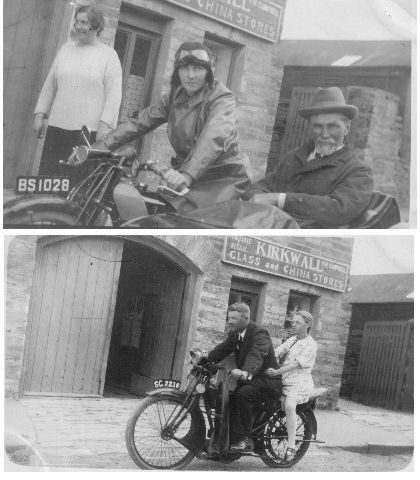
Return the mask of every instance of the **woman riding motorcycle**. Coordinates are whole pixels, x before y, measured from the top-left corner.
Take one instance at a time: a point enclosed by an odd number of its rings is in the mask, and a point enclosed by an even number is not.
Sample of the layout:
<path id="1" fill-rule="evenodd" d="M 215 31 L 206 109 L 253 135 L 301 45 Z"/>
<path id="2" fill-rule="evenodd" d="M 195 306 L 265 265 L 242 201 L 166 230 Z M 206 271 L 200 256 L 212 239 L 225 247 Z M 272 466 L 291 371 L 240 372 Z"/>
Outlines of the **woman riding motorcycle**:
<path id="1" fill-rule="evenodd" d="M 167 195 L 166 200 L 179 212 L 185 212 L 198 207 L 203 207 L 237 198 L 249 186 L 249 178 L 245 164 L 248 162 L 247 156 L 240 152 L 236 119 L 236 103 L 233 93 L 220 82 L 214 79 L 213 68 L 213 54 L 207 46 L 197 42 L 184 42 L 176 52 L 170 92 L 162 96 L 159 102 L 140 112 L 137 119 L 121 124 L 106 137 L 92 145 L 96 148 L 106 148 L 114 151 L 123 145 L 142 136 L 166 122 L 169 140 L 176 154 L 171 160 L 171 168 L 163 176 L 168 187 L 178 191 L 188 188 L 189 192 L 186 196 Z M 73 153 L 69 160 L 70 164 L 78 164 L 77 157 Z"/>

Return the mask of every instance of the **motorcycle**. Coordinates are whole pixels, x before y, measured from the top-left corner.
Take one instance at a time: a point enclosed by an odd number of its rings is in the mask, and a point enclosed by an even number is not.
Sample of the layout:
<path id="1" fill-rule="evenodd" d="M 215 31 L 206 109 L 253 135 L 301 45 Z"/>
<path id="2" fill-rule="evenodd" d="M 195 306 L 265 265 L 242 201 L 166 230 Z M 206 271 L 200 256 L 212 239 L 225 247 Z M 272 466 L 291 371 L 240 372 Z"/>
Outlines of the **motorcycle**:
<path id="1" fill-rule="evenodd" d="M 210 362 L 198 362 L 193 360 L 193 365 L 188 377 L 188 385 L 183 389 L 178 389 L 180 382 L 174 381 L 155 381 L 156 389 L 148 393 L 128 420 L 125 435 L 127 449 L 135 464 L 144 469 L 183 469 L 195 458 L 225 463 L 230 463 L 244 456 L 258 457 L 268 466 L 274 468 L 288 468 L 300 461 L 307 451 L 311 442 L 325 443 L 317 439 L 317 423 L 314 413 L 318 393 L 306 403 L 297 406 L 296 456 L 288 462 L 284 459 L 287 446 L 287 433 L 285 412 L 281 408 L 280 400 L 271 395 L 265 396 L 264 401 L 256 406 L 253 413 L 252 437 L 255 445 L 254 451 L 238 451 L 230 448 L 229 403 L 231 394 L 229 390 L 230 374 L 224 366 Z M 217 373 L 221 382 L 215 387 L 213 378 Z"/>
<path id="2" fill-rule="evenodd" d="M 79 162 L 100 162 L 88 176 L 73 187 L 67 197 L 51 194 L 33 194 L 14 199 L 4 205 L 4 226 L 52 226 L 75 227 L 79 226 L 90 227 L 117 227 L 129 225 L 131 220 L 168 211 L 170 207 L 161 195 L 165 193 L 178 196 L 182 196 L 188 193 L 188 189 L 178 192 L 164 186 L 159 186 L 156 190 L 151 191 L 148 184 L 136 183 L 135 179 L 140 171 L 152 172 L 157 177 L 162 177 L 166 170 L 151 162 L 140 164 L 135 160 L 111 151 L 92 148 L 89 141 L 90 131 L 84 126 L 80 132 L 85 144 L 74 148 Z M 61 159 L 60 164 L 70 165 Z"/>
<path id="3" fill-rule="evenodd" d="M 16 198 L 5 203 L 3 213 L 3 226 L 10 228 L 26 226 L 31 227 L 91 227 L 138 228 L 168 228 L 199 229 L 227 228 L 296 229 L 300 228 L 294 218 L 277 208 L 269 205 L 233 200 L 190 210 L 182 213 L 177 212 L 171 204 L 171 198 L 188 196 L 189 189 L 185 188 L 179 192 L 162 185 L 156 187 L 136 181 L 139 172 L 151 172 L 154 177 L 151 184 L 164 177 L 165 169 L 152 162 L 140 163 L 132 158 L 111 151 L 92 148 L 89 141 L 90 133 L 87 127 L 82 127 L 81 134 L 84 144 L 74 148 L 80 162 L 99 162 L 92 172 L 72 188 L 67 198 L 52 194 L 31 194 Z M 374 192 L 368 209 L 348 225 L 338 228 L 357 228 L 366 229 L 391 227 L 400 221 L 400 212 L 394 197 L 378 192 Z M 63 164 L 70 165 L 64 161 L 59 161 Z"/>

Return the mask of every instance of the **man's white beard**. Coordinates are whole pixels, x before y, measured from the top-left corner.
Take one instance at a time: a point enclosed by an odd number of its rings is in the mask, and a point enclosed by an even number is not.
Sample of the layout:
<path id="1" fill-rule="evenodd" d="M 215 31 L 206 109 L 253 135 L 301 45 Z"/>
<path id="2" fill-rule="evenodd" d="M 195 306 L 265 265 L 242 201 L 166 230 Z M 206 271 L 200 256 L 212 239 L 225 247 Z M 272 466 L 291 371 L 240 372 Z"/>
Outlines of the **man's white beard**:
<path id="1" fill-rule="evenodd" d="M 342 148 L 343 144 L 341 143 L 332 143 L 334 144 L 323 142 L 317 142 L 316 145 L 316 151 L 322 156 L 330 155 L 332 154 L 341 148 Z"/>

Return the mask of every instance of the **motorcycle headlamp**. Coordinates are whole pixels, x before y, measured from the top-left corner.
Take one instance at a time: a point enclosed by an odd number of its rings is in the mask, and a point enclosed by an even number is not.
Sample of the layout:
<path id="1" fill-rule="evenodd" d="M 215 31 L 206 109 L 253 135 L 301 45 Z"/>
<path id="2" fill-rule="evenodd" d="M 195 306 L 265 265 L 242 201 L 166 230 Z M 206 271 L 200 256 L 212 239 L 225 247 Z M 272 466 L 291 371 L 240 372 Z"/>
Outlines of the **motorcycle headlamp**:
<path id="1" fill-rule="evenodd" d="M 202 394 L 205 392 L 205 385 L 200 383 L 198 385 L 197 383 L 196 389 L 197 393 Z"/>

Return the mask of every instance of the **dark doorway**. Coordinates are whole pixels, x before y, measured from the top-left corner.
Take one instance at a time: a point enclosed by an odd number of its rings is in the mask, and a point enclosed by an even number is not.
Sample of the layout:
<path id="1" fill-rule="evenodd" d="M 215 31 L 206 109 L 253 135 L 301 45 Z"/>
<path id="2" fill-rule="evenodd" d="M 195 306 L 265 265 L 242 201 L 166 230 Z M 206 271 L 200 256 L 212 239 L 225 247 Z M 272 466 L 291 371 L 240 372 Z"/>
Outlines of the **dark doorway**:
<path id="1" fill-rule="evenodd" d="M 126 241 L 124 245 L 116 305 L 108 361 L 105 390 L 124 391 L 140 395 L 153 388 L 153 381 L 157 379 L 171 379 L 177 350 L 180 319 L 183 302 L 186 277 L 185 273 L 157 251 Z"/>
<path id="2" fill-rule="evenodd" d="M 119 57 L 123 70 L 122 88 L 123 92 L 119 120 L 124 121 L 137 118 L 140 112 L 150 104 L 151 97 L 154 86 L 155 69 L 158 62 L 161 41 L 165 26 L 165 21 L 130 6 L 122 5 L 114 43 L 114 47 Z M 139 159 L 142 153 L 144 139 L 140 139 L 136 142 Z"/>

